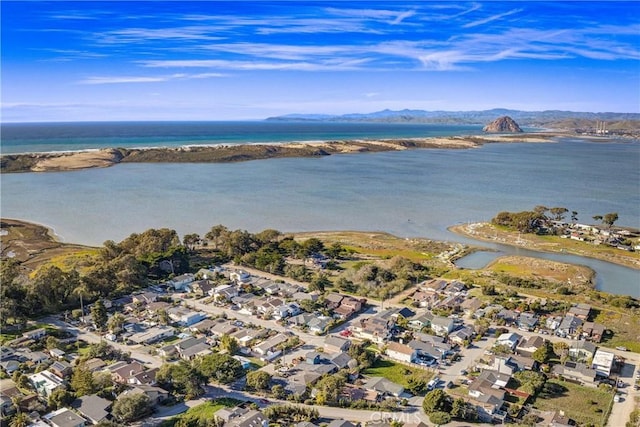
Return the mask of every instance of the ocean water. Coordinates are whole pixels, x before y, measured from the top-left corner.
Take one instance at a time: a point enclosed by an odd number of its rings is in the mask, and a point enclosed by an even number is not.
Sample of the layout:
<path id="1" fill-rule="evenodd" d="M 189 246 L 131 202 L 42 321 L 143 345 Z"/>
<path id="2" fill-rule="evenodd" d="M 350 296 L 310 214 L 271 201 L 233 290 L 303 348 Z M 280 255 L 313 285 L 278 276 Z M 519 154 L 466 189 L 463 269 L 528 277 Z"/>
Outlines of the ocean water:
<path id="1" fill-rule="evenodd" d="M 414 124 L 341 123 L 254 121 L 245 122 L 114 122 L 60 123 L 6 123 L 0 125 L 3 154 L 33 152 L 69 151 L 110 147 L 141 147 L 195 145 L 258 143 L 274 143 L 298 141 L 317 141 L 364 138 L 379 138 L 422 137 L 481 133 L 481 126 L 462 126 Z"/>
<path id="2" fill-rule="evenodd" d="M 54 173 L 5 174 L 1 178 L 2 216 L 24 219 L 52 226 L 64 241 L 98 245 L 109 239 L 119 241 L 134 232 L 140 232 L 152 227 L 174 228 L 182 235 L 193 232 L 203 234 L 213 225 L 223 224 L 232 229 L 245 229 L 254 232 L 269 228 L 285 231 L 341 230 L 386 231 L 402 237 L 423 237 L 441 240 L 471 242 L 447 231 L 447 227 L 458 223 L 489 220 L 498 212 L 531 209 L 534 205 L 561 206 L 577 211 L 580 222 L 594 222 L 591 216 L 618 211 L 620 225 L 640 228 L 640 142 L 610 142 L 564 139 L 554 143 L 487 144 L 479 148 L 465 150 L 431 149 L 378 153 L 337 155 L 320 158 L 276 159 L 227 164 L 121 164 L 110 168 Z M 609 292 L 640 296 L 640 272 L 585 258 L 546 254 L 541 256 L 592 266 L 598 273 L 598 287 Z M 324 124 L 323 135 L 332 136 L 331 125 Z M 440 132 L 460 132 L 449 127 Z M 301 139 L 294 133 L 288 140 Z"/>

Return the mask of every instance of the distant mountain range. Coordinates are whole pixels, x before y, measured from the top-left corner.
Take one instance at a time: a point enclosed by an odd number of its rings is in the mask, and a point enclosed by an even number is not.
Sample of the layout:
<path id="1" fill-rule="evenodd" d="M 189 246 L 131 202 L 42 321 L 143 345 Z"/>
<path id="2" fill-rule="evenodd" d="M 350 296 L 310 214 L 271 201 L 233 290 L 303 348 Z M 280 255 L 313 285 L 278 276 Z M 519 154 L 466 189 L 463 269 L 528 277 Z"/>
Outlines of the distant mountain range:
<path id="1" fill-rule="evenodd" d="M 553 110 L 537 111 L 526 111 L 506 109 L 496 109 L 477 111 L 446 111 L 404 110 L 394 111 L 389 109 L 371 113 L 358 113 L 339 115 L 309 114 L 291 114 L 268 118 L 269 121 L 318 121 L 343 122 L 412 123 L 465 124 L 473 124 L 484 125 L 502 116 L 509 116 L 522 126 L 531 127 L 545 127 L 554 126 L 568 128 L 590 127 L 595 121 L 615 122 L 627 128 L 638 128 L 640 124 L 640 113 L 620 113 L 606 112 L 600 113 Z"/>

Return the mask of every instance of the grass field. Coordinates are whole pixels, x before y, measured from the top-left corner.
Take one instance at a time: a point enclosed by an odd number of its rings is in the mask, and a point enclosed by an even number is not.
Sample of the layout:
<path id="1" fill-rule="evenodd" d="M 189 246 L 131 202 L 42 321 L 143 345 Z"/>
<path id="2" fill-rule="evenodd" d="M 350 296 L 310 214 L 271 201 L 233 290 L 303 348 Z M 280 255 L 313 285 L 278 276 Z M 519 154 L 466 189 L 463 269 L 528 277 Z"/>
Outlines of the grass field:
<path id="1" fill-rule="evenodd" d="M 556 380 L 548 380 L 543 390 L 539 395 L 534 403 L 534 407 L 546 411 L 563 410 L 567 416 L 574 420 L 580 425 L 586 425 L 591 424 L 597 426 L 603 426 L 606 424 L 605 413 L 609 407 L 613 399 L 613 392 L 605 390 L 577 385 L 572 383 Z"/>
<path id="2" fill-rule="evenodd" d="M 371 367 L 366 369 L 363 373 L 368 376 L 375 377 L 383 377 L 404 387 L 408 387 L 408 378 L 413 375 L 423 376 L 428 381 L 433 377 L 433 373 L 427 370 L 421 369 L 417 367 L 412 367 L 388 360 L 380 359 Z"/>
<path id="3" fill-rule="evenodd" d="M 217 411 L 225 407 L 235 407 L 241 402 L 237 400 L 228 398 L 221 398 L 198 405 L 191 408 L 186 412 L 178 416 L 163 422 L 161 427 L 172 427 L 176 424 L 178 420 L 183 420 L 187 422 L 187 425 L 195 424 L 200 425 L 200 422 L 204 423 L 208 420 L 213 419 Z M 189 423 L 189 421 L 194 421 L 194 423 Z"/>

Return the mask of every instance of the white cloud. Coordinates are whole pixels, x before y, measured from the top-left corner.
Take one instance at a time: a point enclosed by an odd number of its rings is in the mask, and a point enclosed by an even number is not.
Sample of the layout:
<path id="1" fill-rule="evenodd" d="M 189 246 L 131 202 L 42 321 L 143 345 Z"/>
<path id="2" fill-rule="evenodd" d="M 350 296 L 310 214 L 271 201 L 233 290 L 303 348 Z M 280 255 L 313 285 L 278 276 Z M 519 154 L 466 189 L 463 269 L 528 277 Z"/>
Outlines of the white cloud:
<path id="1" fill-rule="evenodd" d="M 478 20 L 468 23 L 462 26 L 464 28 L 470 28 L 482 25 L 491 22 L 495 21 L 520 12 L 524 9 L 514 9 L 509 11 L 499 14 L 494 15 Z"/>

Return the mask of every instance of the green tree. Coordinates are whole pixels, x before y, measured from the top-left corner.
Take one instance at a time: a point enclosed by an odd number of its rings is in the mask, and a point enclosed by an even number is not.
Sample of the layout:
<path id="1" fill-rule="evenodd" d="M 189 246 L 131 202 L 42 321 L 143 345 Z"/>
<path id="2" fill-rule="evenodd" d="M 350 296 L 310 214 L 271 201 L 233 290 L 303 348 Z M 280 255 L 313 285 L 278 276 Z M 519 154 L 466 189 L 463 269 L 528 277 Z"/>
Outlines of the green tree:
<path id="1" fill-rule="evenodd" d="M 562 221 L 563 218 L 567 212 L 569 212 L 567 208 L 561 207 L 555 207 L 550 209 L 551 214 L 554 216 L 554 220 L 558 221 Z"/>
<path id="2" fill-rule="evenodd" d="M 17 412 L 11 419 L 9 423 L 9 427 L 25 427 L 29 426 L 31 422 L 30 418 L 27 413 L 21 412 Z"/>
<path id="3" fill-rule="evenodd" d="M 268 390 L 272 378 L 270 374 L 264 371 L 257 370 L 248 373 L 246 377 L 246 383 L 248 387 L 254 390 Z"/>
<path id="4" fill-rule="evenodd" d="M 316 403 L 319 405 L 329 404 L 337 402 L 341 390 L 346 382 L 346 378 L 344 376 L 337 374 L 325 375 L 315 384 L 316 394 Z"/>
<path id="5" fill-rule="evenodd" d="M 423 394 L 426 390 L 427 382 L 423 375 L 417 374 L 413 374 L 407 378 L 407 389 L 411 394 L 415 395 L 419 395 Z"/>
<path id="6" fill-rule="evenodd" d="M 227 354 L 213 353 L 214 354 L 205 355 L 197 361 L 197 369 L 203 377 L 219 383 L 226 384 L 230 383 L 244 374 L 244 370 L 240 362 Z"/>
<path id="7" fill-rule="evenodd" d="M 75 400 L 75 396 L 65 388 L 59 388 L 52 391 L 48 398 L 48 406 L 52 409 L 58 409 L 67 406 Z"/>
<path id="8" fill-rule="evenodd" d="M 106 325 L 108 320 L 108 316 L 106 308 L 102 299 L 98 299 L 93 305 L 91 309 L 91 314 L 92 320 L 95 325 L 97 329 L 103 330 Z"/>
<path id="9" fill-rule="evenodd" d="M 187 400 L 195 398 L 203 394 L 204 390 L 202 386 L 204 383 L 204 379 L 200 371 L 186 361 L 182 360 L 175 364 L 164 363 L 159 369 L 156 376 L 158 382 L 171 390 L 178 395 L 183 395 Z"/>
<path id="10" fill-rule="evenodd" d="M 114 402 L 112 410 L 113 416 L 119 421 L 125 423 L 130 423 L 145 417 L 152 413 L 153 409 L 152 403 L 149 397 L 145 394 L 133 394 L 131 395 L 123 396 Z"/>
<path id="11" fill-rule="evenodd" d="M 451 416 L 449 413 L 442 411 L 437 411 L 429 414 L 429 419 L 433 424 L 437 425 L 437 426 L 446 424 L 450 422 L 451 420 Z"/>
<path id="12" fill-rule="evenodd" d="M 548 362 L 551 358 L 555 356 L 553 346 L 551 342 L 547 340 L 544 340 L 544 344 L 533 352 L 532 358 L 536 361 L 542 364 Z"/>
<path id="13" fill-rule="evenodd" d="M 466 411 L 466 403 L 463 398 L 458 398 L 453 401 L 452 405 L 451 416 L 454 418 L 461 419 L 465 419 Z"/>
<path id="14" fill-rule="evenodd" d="M 316 291 L 320 292 L 324 292 L 326 287 L 331 286 L 331 282 L 328 278 L 326 274 L 317 274 L 309 284 L 308 289 L 311 292 Z"/>
<path id="15" fill-rule="evenodd" d="M 92 394 L 96 391 L 96 385 L 93 376 L 93 374 L 85 365 L 81 364 L 74 368 L 70 383 L 77 397 Z"/>
<path id="16" fill-rule="evenodd" d="M 238 341 L 233 337 L 229 335 L 225 334 L 220 337 L 219 345 L 220 349 L 221 349 L 230 355 L 232 355 L 238 351 L 239 347 Z"/>
<path id="17" fill-rule="evenodd" d="M 448 412 L 450 407 L 449 398 L 447 394 L 443 390 L 439 389 L 436 389 L 427 393 L 423 401 L 423 409 L 426 414 L 430 414 L 436 412 Z"/>
<path id="18" fill-rule="evenodd" d="M 205 236 L 208 240 L 212 241 L 215 249 L 219 249 L 222 242 L 226 237 L 229 233 L 228 228 L 222 225 L 216 225 L 211 228 L 210 231 L 205 234 Z"/>
<path id="19" fill-rule="evenodd" d="M 285 391 L 284 387 L 280 384 L 276 384 L 272 386 L 271 391 L 272 395 L 277 399 L 281 399 L 285 397 Z"/>
<path id="20" fill-rule="evenodd" d="M 126 319 L 120 312 L 116 312 L 108 319 L 107 326 L 110 331 L 115 334 L 122 332 Z"/>
<path id="21" fill-rule="evenodd" d="M 192 251 L 195 249 L 196 244 L 200 241 L 200 237 L 199 235 L 195 233 L 190 233 L 192 234 L 186 234 L 183 238 L 183 243 L 187 250 Z"/>
<path id="22" fill-rule="evenodd" d="M 49 337 L 48 335 L 45 341 L 45 347 L 49 350 L 51 350 L 59 347 L 59 343 L 58 339 L 53 336 L 50 335 Z"/>

